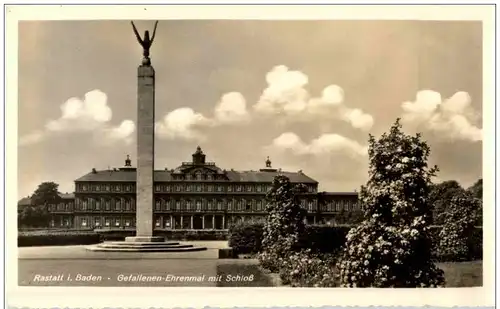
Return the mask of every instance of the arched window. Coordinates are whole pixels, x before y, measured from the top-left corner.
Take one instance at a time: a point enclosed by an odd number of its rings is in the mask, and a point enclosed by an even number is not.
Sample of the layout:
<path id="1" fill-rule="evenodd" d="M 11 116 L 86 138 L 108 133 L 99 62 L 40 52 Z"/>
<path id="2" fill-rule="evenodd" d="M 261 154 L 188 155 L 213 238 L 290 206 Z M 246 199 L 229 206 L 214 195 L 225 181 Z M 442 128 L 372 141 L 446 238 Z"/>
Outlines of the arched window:
<path id="1" fill-rule="evenodd" d="M 202 209 L 202 204 L 201 200 L 197 200 L 196 203 L 196 211 L 201 211 Z"/>

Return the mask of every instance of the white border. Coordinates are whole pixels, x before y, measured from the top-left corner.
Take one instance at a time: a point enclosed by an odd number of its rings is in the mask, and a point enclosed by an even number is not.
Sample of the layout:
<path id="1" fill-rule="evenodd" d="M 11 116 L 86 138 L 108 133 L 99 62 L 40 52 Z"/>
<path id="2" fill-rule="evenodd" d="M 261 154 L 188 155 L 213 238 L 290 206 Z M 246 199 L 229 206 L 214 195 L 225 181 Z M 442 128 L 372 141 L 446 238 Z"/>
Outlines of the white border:
<path id="1" fill-rule="evenodd" d="M 6 8 L 6 123 L 8 134 L 6 138 L 6 222 L 16 221 L 17 184 L 17 23 L 21 20 L 103 19 L 302 19 L 370 19 L 481 20 L 483 24 L 483 129 L 485 133 L 483 143 L 484 214 L 484 241 L 483 288 L 409 289 L 368 289 L 242 288 L 94 288 L 73 287 L 69 288 L 17 287 L 17 233 L 15 225 L 6 225 L 6 289 L 9 306 L 50 307 L 202 307 L 207 305 L 221 307 L 244 306 L 321 306 L 325 305 L 392 306 L 490 306 L 494 305 L 494 226 L 494 212 L 493 191 L 494 172 L 489 162 L 493 162 L 495 153 L 493 136 L 494 124 L 493 52 L 494 48 L 494 8 L 490 6 L 378 6 L 374 5 L 354 6 L 279 6 L 275 5 L 257 6 L 142 6 L 10 6 Z"/>

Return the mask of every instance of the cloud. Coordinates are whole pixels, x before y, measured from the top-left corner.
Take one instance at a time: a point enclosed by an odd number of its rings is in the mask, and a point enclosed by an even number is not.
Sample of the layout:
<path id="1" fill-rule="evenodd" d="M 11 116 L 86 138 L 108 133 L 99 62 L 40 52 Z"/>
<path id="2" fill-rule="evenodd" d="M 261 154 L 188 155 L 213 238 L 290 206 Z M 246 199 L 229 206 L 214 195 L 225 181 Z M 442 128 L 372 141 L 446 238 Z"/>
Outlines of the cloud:
<path id="1" fill-rule="evenodd" d="M 24 146 L 41 142 L 44 138 L 44 132 L 42 131 L 35 131 L 31 133 L 26 135 L 19 138 L 19 146 Z"/>
<path id="2" fill-rule="evenodd" d="M 61 111 L 61 116 L 57 119 L 48 121 L 45 125 L 44 130 L 39 130 L 23 136 L 19 140 L 19 145 L 23 146 L 40 142 L 50 134 L 62 134 L 70 132 L 94 132 L 96 135 L 114 140 L 128 140 L 136 128 L 131 120 L 124 120 L 118 127 L 114 127 L 109 124 L 112 118 L 112 111 L 107 102 L 107 95 L 103 92 L 99 90 L 92 90 L 84 95 L 83 99 L 73 97 L 64 102 L 60 107 Z"/>
<path id="3" fill-rule="evenodd" d="M 106 133 L 108 138 L 114 140 L 124 140 L 129 145 L 132 141 L 133 134 L 135 130 L 135 124 L 133 121 L 129 120 L 124 120 L 119 126 L 108 129 Z"/>
<path id="4" fill-rule="evenodd" d="M 275 138 L 269 147 L 278 150 L 289 150 L 298 155 L 326 155 L 339 152 L 346 153 L 353 156 L 366 156 L 368 148 L 355 141 L 340 135 L 332 133 L 327 134 L 323 134 L 313 140 L 308 144 L 301 140 L 301 138 L 296 134 L 292 132 L 286 132 Z"/>
<path id="5" fill-rule="evenodd" d="M 257 103 L 252 107 L 257 113 L 271 115 L 281 115 L 288 116 L 291 120 L 295 119 L 318 120 L 324 119 L 328 120 L 332 118 L 336 119 L 340 119 L 349 123 L 355 128 L 367 131 L 373 126 L 374 121 L 372 116 L 357 108 L 351 108 L 345 105 L 344 100 L 344 90 L 338 85 L 329 85 L 323 89 L 320 97 L 312 97 L 305 88 L 309 81 L 308 76 L 299 71 L 292 71 L 283 65 L 275 66 L 266 76 L 267 85 Z"/>
<path id="6" fill-rule="evenodd" d="M 200 127 L 213 125 L 213 120 L 207 118 L 200 113 L 196 113 L 193 109 L 184 106 L 183 108 L 179 108 L 168 113 L 161 121 L 156 124 L 156 133 L 161 137 L 168 139 L 174 139 L 179 138 L 188 140 L 203 139 L 204 137 L 199 130 Z"/>
<path id="7" fill-rule="evenodd" d="M 416 129 L 423 129 L 438 133 L 441 137 L 454 140 L 482 141 L 482 129 L 472 123 L 478 116 L 471 106 L 471 98 L 467 92 L 458 92 L 449 98 L 443 101 L 440 93 L 430 90 L 422 90 L 417 93 L 415 101 L 402 103 L 403 114 L 401 118 L 403 123 L 407 124 Z"/>
<path id="8" fill-rule="evenodd" d="M 244 97 L 241 93 L 237 92 L 231 92 L 223 95 L 220 100 L 217 104 L 214 111 L 215 119 L 218 123 L 236 123 L 247 122 L 250 120 L 250 116 L 247 110 L 246 105 L 246 101 Z"/>

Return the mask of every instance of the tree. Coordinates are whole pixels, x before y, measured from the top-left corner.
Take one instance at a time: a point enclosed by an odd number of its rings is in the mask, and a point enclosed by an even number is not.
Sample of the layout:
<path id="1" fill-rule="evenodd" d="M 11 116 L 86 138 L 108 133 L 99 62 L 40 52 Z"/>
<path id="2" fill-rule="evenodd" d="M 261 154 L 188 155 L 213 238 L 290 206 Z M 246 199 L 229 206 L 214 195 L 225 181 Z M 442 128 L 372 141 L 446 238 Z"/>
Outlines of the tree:
<path id="1" fill-rule="evenodd" d="M 479 200 L 473 196 L 470 192 L 463 191 L 463 192 L 453 197 L 447 210 L 444 214 L 444 224 L 439 234 L 440 241 L 437 250 L 438 255 L 442 260 L 453 261 L 461 261 L 468 260 L 469 256 L 469 244 L 472 238 L 474 229 L 474 224 L 476 220 L 475 214 L 478 208 Z"/>
<path id="2" fill-rule="evenodd" d="M 366 215 L 360 225 L 350 230 L 347 237 L 346 245 L 339 264 L 341 286 L 348 287 L 435 287 L 444 285 L 443 271 L 437 268 L 431 257 L 432 245 L 429 226 L 432 214 L 429 204 L 429 194 L 432 176 L 438 171 L 437 167 L 428 168 L 427 161 L 430 151 L 429 147 L 419 134 L 412 136 L 404 135 L 398 118 L 388 134 L 384 133 L 378 141 L 370 134 L 369 143 L 369 179 L 366 185 L 361 187 L 360 200 Z"/>
<path id="3" fill-rule="evenodd" d="M 475 225 L 480 226 L 482 226 L 483 218 L 482 214 L 483 212 L 483 182 L 480 178 L 477 182 L 466 190 L 471 193 L 471 194 L 476 200 L 475 206 L 477 207 L 475 213 Z"/>
<path id="4" fill-rule="evenodd" d="M 41 227 L 45 227 L 49 226 L 50 216 L 48 208 L 49 205 L 54 205 L 58 204 L 61 200 L 60 192 L 58 191 L 59 185 L 53 182 L 42 182 L 35 191 L 31 198 L 32 209 L 30 213 L 30 218 L 29 220 L 32 226 Z"/>
<path id="5" fill-rule="evenodd" d="M 274 178 L 272 187 L 266 196 L 267 204 L 266 209 L 268 213 L 267 219 L 264 225 L 262 245 L 262 252 L 259 256 L 259 260 L 262 266 L 272 271 L 277 271 L 280 261 L 286 258 L 291 252 L 300 250 L 300 243 L 305 230 L 304 220 L 306 215 L 306 210 L 300 206 L 299 194 L 305 192 L 304 186 L 292 184 L 288 178 L 280 175 Z"/>
<path id="6" fill-rule="evenodd" d="M 464 190 L 457 181 L 453 180 L 448 180 L 450 181 L 445 181 L 438 184 L 433 184 L 431 187 L 431 191 L 429 197 L 429 202 L 433 209 L 433 225 L 440 225 L 444 224 L 444 215 L 447 211 L 453 197 L 462 194 Z"/>

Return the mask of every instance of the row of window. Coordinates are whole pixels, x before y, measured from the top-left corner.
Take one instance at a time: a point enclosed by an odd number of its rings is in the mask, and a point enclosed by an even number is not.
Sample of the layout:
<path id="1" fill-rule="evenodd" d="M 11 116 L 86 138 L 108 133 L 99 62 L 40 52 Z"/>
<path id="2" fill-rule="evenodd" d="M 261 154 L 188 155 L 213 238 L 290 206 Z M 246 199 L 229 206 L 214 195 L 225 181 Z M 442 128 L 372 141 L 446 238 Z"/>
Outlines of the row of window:
<path id="1" fill-rule="evenodd" d="M 227 179 L 225 175 L 209 174 L 211 173 L 205 174 L 204 174 L 199 171 L 193 174 L 185 173 L 187 174 L 172 174 L 172 179 L 177 180 L 210 180 L 208 181 L 215 180 L 225 180 Z"/>
<path id="2" fill-rule="evenodd" d="M 258 199 L 233 199 L 229 200 L 225 199 L 155 199 L 154 211 L 220 211 L 224 210 L 233 211 L 265 211 L 266 204 L 264 200 Z M 125 198 L 117 199 L 108 199 L 102 198 L 100 199 L 88 198 L 86 199 L 77 199 L 77 210 L 86 211 L 135 211 L 136 205 L 135 199 L 129 199 Z M 331 212 L 345 210 L 354 210 L 358 208 L 356 200 L 336 200 L 328 203 L 322 211 Z M 310 212 L 317 211 L 317 206 L 315 200 L 302 200 L 300 205 Z"/>
<path id="3" fill-rule="evenodd" d="M 252 192 L 265 193 L 271 189 L 271 185 L 267 184 L 249 184 L 243 185 L 239 184 L 235 185 L 211 184 L 168 184 L 164 185 L 158 184 L 154 188 L 154 192 L 230 192 Z M 79 184 L 76 189 L 81 192 L 135 192 L 135 185 L 121 184 L 91 184 L 93 185 L 85 184 Z M 307 188 L 310 193 L 316 192 L 315 186 L 311 185 L 307 186 Z"/>

